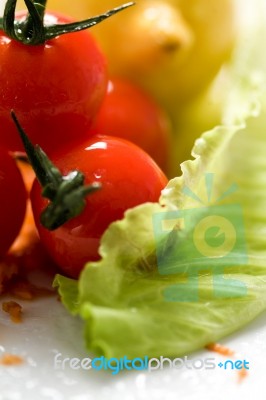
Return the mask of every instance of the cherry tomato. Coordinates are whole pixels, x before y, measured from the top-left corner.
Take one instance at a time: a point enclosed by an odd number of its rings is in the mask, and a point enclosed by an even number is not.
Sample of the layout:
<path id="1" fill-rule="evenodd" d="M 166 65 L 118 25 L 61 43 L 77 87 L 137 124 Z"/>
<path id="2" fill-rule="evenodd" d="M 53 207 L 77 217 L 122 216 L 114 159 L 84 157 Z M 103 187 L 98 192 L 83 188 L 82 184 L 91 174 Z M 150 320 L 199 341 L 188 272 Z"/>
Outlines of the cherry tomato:
<path id="1" fill-rule="evenodd" d="M 119 78 L 112 78 L 108 83 L 107 92 L 101 107 L 97 115 L 92 129 L 97 133 L 110 135 L 123 138 L 133 142 L 146 151 L 164 171 L 167 171 L 169 157 L 170 155 L 170 144 L 171 124 L 166 114 L 152 98 L 141 89 L 127 80 Z"/>
<path id="2" fill-rule="evenodd" d="M 6 253 L 18 234 L 24 219 L 26 207 L 26 191 L 22 177 L 17 167 L 15 162 L 5 149 L 0 148 L 0 225 L 1 229 L 0 250 L 0 255 L 1 257 Z"/>
<path id="3" fill-rule="evenodd" d="M 86 185 L 96 181 L 102 185 L 101 189 L 86 198 L 86 206 L 84 210 L 79 216 L 72 219 L 56 230 L 50 231 L 44 228 L 40 223 L 40 214 L 49 202 L 41 196 L 41 189 L 38 181 L 34 181 L 31 197 L 34 216 L 41 240 L 52 258 L 66 275 L 77 278 L 85 263 L 91 261 L 99 259 L 98 249 L 100 240 L 102 235 L 110 223 L 122 218 L 126 210 L 145 202 L 154 202 L 158 201 L 161 191 L 167 183 L 167 179 L 162 171 L 147 153 L 132 143 L 122 139 L 101 135 L 90 138 L 85 142 L 58 154 L 54 154 L 52 161 L 64 175 L 75 169 L 83 172 Z"/>
<path id="4" fill-rule="evenodd" d="M 106 92 L 107 80 L 106 62 L 96 42 L 88 30 L 72 33 L 64 34 L 38 45 L 27 45 L 8 37 L 4 32 L 0 30 L 0 63 L 1 67 L 0 80 L 0 127 L 0 143 L 9 149 L 22 151 L 22 146 L 15 127 L 10 117 L 10 110 L 14 109 L 33 142 L 39 144 L 44 150 L 49 152 L 63 146 L 66 142 L 76 140 L 86 134 Z M 72 20 L 58 14 L 47 12 L 44 19 L 46 25 L 68 23 Z M 21 21 L 25 19 L 26 12 L 19 12 L 16 20 Z"/>

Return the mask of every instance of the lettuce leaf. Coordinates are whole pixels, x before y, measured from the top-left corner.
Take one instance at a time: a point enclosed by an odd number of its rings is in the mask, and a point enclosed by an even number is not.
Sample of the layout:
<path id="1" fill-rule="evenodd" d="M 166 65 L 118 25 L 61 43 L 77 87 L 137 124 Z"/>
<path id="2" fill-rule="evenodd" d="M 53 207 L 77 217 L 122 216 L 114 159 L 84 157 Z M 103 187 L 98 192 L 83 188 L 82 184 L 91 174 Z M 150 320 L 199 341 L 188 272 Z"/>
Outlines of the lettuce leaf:
<path id="1" fill-rule="evenodd" d="M 88 349 L 107 357 L 157 357 L 161 356 L 178 357 L 198 349 L 239 329 L 266 309 L 266 217 L 265 213 L 266 195 L 266 97 L 263 78 L 259 66 L 249 67 L 248 74 L 243 63 L 243 50 L 240 45 L 230 72 L 233 85 L 223 110 L 223 124 L 203 134 L 196 142 L 192 152 L 194 159 L 181 164 L 182 176 L 172 179 L 163 192 L 159 204 L 147 203 L 127 211 L 123 220 L 111 224 L 103 236 L 100 249 L 101 261 L 86 264 L 78 282 L 57 274 L 54 284 L 58 289 L 65 307 L 73 314 L 83 319 L 85 342 Z M 223 243 L 230 243 L 226 253 L 208 253 L 210 246 L 204 247 L 201 231 L 206 228 L 207 239 L 217 248 L 222 248 Z M 212 223 L 208 229 L 202 224 L 203 220 Z M 224 233 L 216 229 L 220 222 L 224 228 Z M 196 226 L 201 227 L 195 237 Z"/>

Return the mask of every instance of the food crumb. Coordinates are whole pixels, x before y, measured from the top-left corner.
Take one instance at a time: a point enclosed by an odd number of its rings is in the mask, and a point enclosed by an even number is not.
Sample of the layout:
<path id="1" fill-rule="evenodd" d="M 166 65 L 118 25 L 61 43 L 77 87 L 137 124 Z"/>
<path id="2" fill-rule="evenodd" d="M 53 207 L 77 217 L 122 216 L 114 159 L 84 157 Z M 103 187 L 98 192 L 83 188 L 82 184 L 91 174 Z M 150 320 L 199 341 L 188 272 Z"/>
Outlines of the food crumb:
<path id="1" fill-rule="evenodd" d="M 10 315 L 11 319 L 14 323 L 19 323 L 21 322 L 22 312 L 22 306 L 16 302 L 14 301 L 8 301 L 2 303 L 2 310 Z"/>
<path id="2" fill-rule="evenodd" d="M 218 343 L 211 343 L 206 346 L 206 349 L 217 353 L 224 356 L 232 356 L 234 355 L 234 351 L 233 351 L 227 347 Z"/>
<path id="3" fill-rule="evenodd" d="M 0 359 L 0 365 L 10 366 L 19 365 L 23 363 L 24 363 L 24 361 L 22 357 L 12 354 L 4 354 Z"/>
<path id="4" fill-rule="evenodd" d="M 242 369 L 238 371 L 238 382 L 239 384 L 243 382 L 242 381 L 248 376 L 248 371 L 244 368 L 242 368 Z"/>

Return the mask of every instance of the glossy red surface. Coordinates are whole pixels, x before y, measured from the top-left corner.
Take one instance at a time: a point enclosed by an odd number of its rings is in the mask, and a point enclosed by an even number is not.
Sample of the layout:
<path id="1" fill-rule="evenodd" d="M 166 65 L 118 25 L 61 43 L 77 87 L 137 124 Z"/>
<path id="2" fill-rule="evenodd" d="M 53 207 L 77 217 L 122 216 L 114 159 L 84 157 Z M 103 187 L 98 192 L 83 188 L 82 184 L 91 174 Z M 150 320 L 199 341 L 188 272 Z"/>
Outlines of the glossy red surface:
<path id="1" fill-rule="evenodd" d="M 17 236 L 22 225 L 24 219 L 26 207 L 26 191 L 21 174 L 17 167 L 15 162 L 5 149 L 0 148 L 0 225 L 1 229 L 0 250 L 0 256 L 3 256 L 7 251 Z"/>
<path id="2" fill-rule="evenodd" d="M 98 249 L 101 236 L 111 222 L 121 219 L 127 209 L 145 202 L 154 202 L 158 201 L 161 191 L 168 181 L 164 174 L 154 161 L 142 149 L 127 141 L 112 137 L 96 136 L 60 155 L 53 156 L 53 162 L 65 174 L 74 169 L 78 169 L 84 173 L 86 183 L 99 182 L 103 185 L 100 190 L 87 197 L 85 209 L 81 215 L 71 220 L 61 227 L 53 231 L 48 231 L 39 224 L 39 215 L 47 203 L 41 196 L 41 191 L 38 182 L 34 183 L 31 196 L 36 223 L 43 243 L 54 260 L 67 275 L 74 277 L 78 276 L 85 263 L 99 258 Z"/>
<path id="3" fill-rule="evenodd" d="M 103 99 L 106 90 L 107 76 L 105 60 L 97 44 L 88 30 L 74 33 L 66 34 L 48 41 L 42 45 L 25 45 L 9 38 L 0 30 L 0 123 L 0 143 L 12 150 L 23 150 L 15 127 L 10 115 L 10 110 L 13 109 L 33 143 L 38 144 L 46 151 L 50 152 L 70 141 L 74 141 L 86 134 Z M 68 19 L 47 13 L 45 17 L 46 24 L 71 22 Z M 24 14 L 20 13 L 20 19 Z"/>
<path id="4" fill-rule="evenodd" d="M 97 114 L 93 126 L 93 130 L 97 133 L 102 134 L 106 134 L 123 138 L 133 142 L 146 151 L 164 171 L 167 171 L 170 154 L 170 145 L 171 125 L 168 117 L 162 108 L 142 89 L 133 84 L 127 80 L 115 77 L 109 80 L 108 85 L 107 92 L 99 112 Z"/>

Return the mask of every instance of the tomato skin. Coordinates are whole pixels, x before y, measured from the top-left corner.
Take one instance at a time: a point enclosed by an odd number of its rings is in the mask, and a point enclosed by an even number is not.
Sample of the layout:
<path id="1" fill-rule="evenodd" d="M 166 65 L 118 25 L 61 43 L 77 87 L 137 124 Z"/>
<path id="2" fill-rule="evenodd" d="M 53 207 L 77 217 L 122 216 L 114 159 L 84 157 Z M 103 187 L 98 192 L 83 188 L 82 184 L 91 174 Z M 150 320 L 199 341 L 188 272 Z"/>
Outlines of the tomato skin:
<path id="1" fill-rule="evenodd" d="M 9 149 L 19 151 L 23 150 L 18 134 L 9 113 L 13 108 L 33 143 L 38 144 L 48 153 L 70 141 L 75 141 L 86 135 L 94 117 L 98 110 L 105 94 L 107 82 L 107 69 L 105 59 L 92 35 L 87 30 L 63 35 L 48 41 L 42 45 L 25 45 L 9 38 L 0 30 L 0 63 L 1 67 L 0 82 L 0 124 L 1 128 L 0 137 L 0 143 Z M 63 23 L 72 22 L 71 20 L 58 14 L 45 13 L 45 23 Z M 17 19 L 25 19 L 25 12 L 20 12 Z"/>
<path id="2" fill-rule="evenodd" d="M 100 109 L 96 116 L 92 129 L 95 133 L 119 137 L 133 142 L 147 152 L 165 172 L 168 168 L 168 161 L 170 157 L 170 146 L 171 126 L 169 118 L 164 111 L 154 100 L 154 99 L 143 90 L 128 80 L 116 77 L 114 77 L 108 81 L 107 92 Z"/>
<path id="3" fill-rule="evenodd" d="M 5 149 L 0 148 L 0 225 L 1 229 L 0 250 L 0 257 L 4 256 L 17 236 L 23 223 L 26 209 L 26 198 L 27 198 L 25 186 L 19 170 L 15 162 Z"/>
<path id="4" fill-rule="evenodd" d="M 121 219 L 127 209 L 145 202 L 154 202 L 158 201 L 161 191 L 167 183 L 167 178 L 157 165 L 143 150 L 131 143 L 121 139 L 105 136 L 95 136 L 69 150 L 51 157 L 53 162 L 64 175 L 74 169 L 78 169 L 84 173 L 86 183 L 99 182 L 103 185 L 100 190 L 87 197 L 85 210 L 78 216 L 69 221 L 59 228 L 53 231 L 49 231 L 40 225 L 39 219 L 42 211 L 47 204 L 46 200 L 41 197 L 41 191 L 39 183 L 35 180 L 31 194 L 32 205 L 35 221 L 43 244 L 52 258 L 66 275 L 77 278 L 85 263 L 91 261 L 99 259 L 98 249 L 101 236 L 111 222 Z"/>

